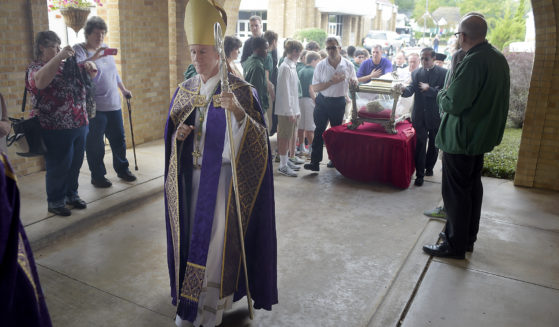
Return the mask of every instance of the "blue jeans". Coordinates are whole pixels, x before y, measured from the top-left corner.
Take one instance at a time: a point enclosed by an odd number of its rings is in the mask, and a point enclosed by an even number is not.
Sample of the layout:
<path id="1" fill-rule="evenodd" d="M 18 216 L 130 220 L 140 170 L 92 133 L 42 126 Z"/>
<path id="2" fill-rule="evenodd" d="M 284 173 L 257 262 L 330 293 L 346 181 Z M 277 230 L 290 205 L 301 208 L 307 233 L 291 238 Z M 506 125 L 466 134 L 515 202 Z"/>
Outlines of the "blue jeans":
<path id="1" fill-rule="evenodd" d="M 54 208 L 64 206 L 67 200 L 72 201 L 78 198 L 78 176 L 83 162 L 86 136 L 88 129 L 87 125 L 75 129 L 55 130 L 43 130 L 43 137 L 48 151 L 45 155 L 46 171 L 46 182 L 47 200 L 49 208 Z"/>
<path id="2" fill-rule="evenodd" d="M 114 111 L 97 111 L 95 118 L 91 119 L 89 123 L 89 133 L 86 142 L 86 150 L 87 160 L 91 174 L 92 179 L 98 180 L 104 178 L 106 173 L 106 169 L 103 161 L 105 153 L 105 148 L 103 140 L 103 135 L 105 135 L 109 141 L 113 157 L 113 167 L 117 173 L 122 173 L 128 170 L 129 163 L 126 157 L 126 146 L 122 115 L 122 109 Z"/>

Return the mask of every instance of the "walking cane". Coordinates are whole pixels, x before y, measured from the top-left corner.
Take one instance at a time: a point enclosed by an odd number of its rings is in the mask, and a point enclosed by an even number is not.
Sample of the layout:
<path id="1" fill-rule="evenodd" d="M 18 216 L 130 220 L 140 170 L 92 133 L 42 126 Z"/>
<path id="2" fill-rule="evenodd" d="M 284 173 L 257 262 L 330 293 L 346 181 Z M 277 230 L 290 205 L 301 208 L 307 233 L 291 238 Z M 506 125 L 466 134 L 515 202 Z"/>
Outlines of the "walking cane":
<path id="1" fill-rule="evenodd" d="M 137 159 L 136 158 L 135 144 L 134 137 L 132 120 L 131 109 L 131 102 L 130 104 L 131 95 L 127 94 L 126 97 L 127 104 L 129 116 L 129 121 L 131 133 L 132 142 L 133 148 L 134 160 L 135 166 L 135 170 L 138 171 Z"/>
<path id="2" fill-rule="evenodd" d="M 244 270 L 245 282 L 249 314 L 250 319 L 253 320 L 254 316 L 249 286 L 244 239 L 242 221 L 237 175 L 236 162 L 236 157 L 233 138 L 231 119 L 231 112 L 226 109 L 227 127 L 229 138 L 229 143 L 232 173 L 232 178 L 235 195 L 236 210 L 238 219 L 240 243 L 241 247 L 241 257 Z M 221 89 L 222 92 L 230 92 L 230 89 L 227 74 L 228 74 L 226 57 L 225 57 L 221 27 L 219 23 L 214 23 L 214 32 L 215 44 L 220 56 L 220 67 Z"/>

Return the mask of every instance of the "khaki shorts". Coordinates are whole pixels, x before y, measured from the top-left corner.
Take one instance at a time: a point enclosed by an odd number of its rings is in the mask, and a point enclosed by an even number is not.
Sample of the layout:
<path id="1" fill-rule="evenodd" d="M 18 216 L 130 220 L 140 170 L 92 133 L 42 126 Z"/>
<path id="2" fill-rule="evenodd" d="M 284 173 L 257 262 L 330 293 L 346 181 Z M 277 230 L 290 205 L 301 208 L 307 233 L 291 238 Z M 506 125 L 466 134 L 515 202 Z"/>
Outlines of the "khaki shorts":
<path id="1" fill-rule="evenodd" d="M 315 131 L 314 117 L 313 119 L 314 109 L 315 105 L 313 100 L 309 97 L 299 98 L 299 103 L 301 114 L 298 128 L 302 130 L 309 131 Z"/>
<path id="2" fill-rule="evenodd" d="M 278 115 L 278 125 L 277 130 L 278 138 L 287 139 L 291 139 L 293 136 L 297 127 L 298 120 L 297 119 L 294 123 L 290 120 L 290 116 L 286 116 Z"/>

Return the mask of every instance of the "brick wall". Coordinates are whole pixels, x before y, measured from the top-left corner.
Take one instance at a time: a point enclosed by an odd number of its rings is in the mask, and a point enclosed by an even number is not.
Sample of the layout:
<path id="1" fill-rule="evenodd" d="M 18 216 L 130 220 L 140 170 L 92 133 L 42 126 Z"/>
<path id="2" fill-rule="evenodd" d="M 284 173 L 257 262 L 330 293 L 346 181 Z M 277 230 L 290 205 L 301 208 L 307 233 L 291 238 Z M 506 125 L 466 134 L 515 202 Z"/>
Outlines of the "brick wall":
<path id="1" fill-rule="evenodd" d="M 515 185 L 522 186 L 559 190 L 559 55 L 557 48 L 559 41 L 559 35 L 557 31 L 557 18 L 559 14 L 559 0 L 533 0 L 532 5 L 535 19 L 536 35 L 536 50 L 529 97 L 526 112 L 515 180 Z"/>
<path id="2" fill-rule="evenodd" d="M 0 46 L 0 91 L 5 99 L 8 111 L 9 117 L 22 117 L 21 111 L 22 97 L 24 87 L 25 71 L 33 57 L 33 46 L 34 36 L 37 32 L 48 29 L 47 7 L 46 1 L 38 0 L 27 1 L 15 0 L 3 0 L 0 4 L 0 38 L 3 42 Z M 23 175 L 44 169 L 44 161 L 42 157 L 30 158 L 24 158 L 16 155 L 14 149 L 9 148 L 8 155 L 12 164 L 19 175 Z M 28 107 L 24 117 L 28 117 Z"/>
<path id="3" fill-rule="evenodd" d="M 109 44 L 118 46 L 120 50 L 117 59 L 124 85 L 133 92 L 132 107 L 132 115 L 135 139 L 136 145 L 162 138 L 170 97 L 170 68 L 173 60 L 170 60 L 168 2 L 151 0 L 110 0 L 99 14 L 108 18 L 109 30 Z M 127 145 L 131 147 L 131 142 L 128 111 L 124 100 L 122 104 L 125 128 L 127 139 Z"/>

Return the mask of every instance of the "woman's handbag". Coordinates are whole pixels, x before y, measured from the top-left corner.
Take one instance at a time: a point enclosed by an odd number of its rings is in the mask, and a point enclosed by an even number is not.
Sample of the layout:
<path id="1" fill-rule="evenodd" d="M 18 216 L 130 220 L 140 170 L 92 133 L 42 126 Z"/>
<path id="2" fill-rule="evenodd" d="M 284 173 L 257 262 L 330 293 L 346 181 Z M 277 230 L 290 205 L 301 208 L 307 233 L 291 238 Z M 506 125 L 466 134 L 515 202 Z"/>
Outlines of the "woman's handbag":
<path id="1" fill-rule="evenodd" d="M 28 119 L 23 118 L 17 119 L 13 118 L 9 118 L 12 123 L 12 128 L 15 134 L 7 136 L 7 145 L 16 147 L 16 154 L 24 157 L 43 156 L 47 151 L 42 135 L 42 129 L 39 122 L 38 117 L 33 117 Z M 24 91 L 22 106 L 22 112 L 26 111 L 25 110 L 27 94 L 27 87 Z M 26 82 L 29 74 L 26 71 Z"/>

